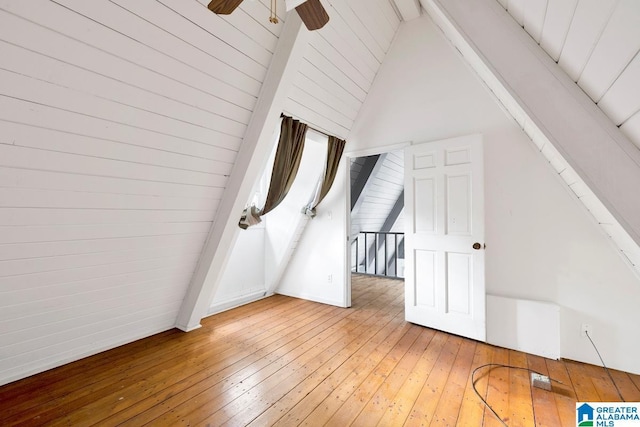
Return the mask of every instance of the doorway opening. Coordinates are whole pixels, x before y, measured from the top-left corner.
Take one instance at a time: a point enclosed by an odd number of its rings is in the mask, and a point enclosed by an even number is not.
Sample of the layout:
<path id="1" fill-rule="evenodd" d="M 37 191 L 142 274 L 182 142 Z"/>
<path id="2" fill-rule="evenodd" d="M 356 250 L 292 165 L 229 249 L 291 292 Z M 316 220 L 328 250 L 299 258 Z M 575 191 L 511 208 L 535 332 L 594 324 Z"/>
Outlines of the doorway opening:
<path id="1" fill-rule="evenodd" d="M 349 167 L 350 173 L 350 269 L 352 276 L 352 298 L 357 298 L 367 282 L 371 283 L 375 282 L 377 287 L 383 286 L 403 286 L 404 270 L 404 158 L 402 149 L 379 154 L 351 158 Z"/>

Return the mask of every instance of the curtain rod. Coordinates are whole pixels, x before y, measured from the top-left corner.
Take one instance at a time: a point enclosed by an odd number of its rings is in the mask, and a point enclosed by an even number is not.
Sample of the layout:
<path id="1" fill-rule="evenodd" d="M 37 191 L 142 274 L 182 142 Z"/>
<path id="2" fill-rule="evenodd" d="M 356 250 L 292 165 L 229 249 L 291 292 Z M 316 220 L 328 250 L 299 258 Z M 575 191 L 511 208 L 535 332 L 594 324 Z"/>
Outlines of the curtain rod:
<path id="1" fill-rule="evenodd" d="M 329 135 L 329 134 L 325 132 L 315 128 L 305 123 L 309 129 L 326 136 L 328 137 L 332 137 L 332 136 L 336 138 L 343 139 L 333 135 Z M 287 116 L 283 113 L 282 112 L 280 118 L 289 117 L 293 118 L 293 116 Z"/>

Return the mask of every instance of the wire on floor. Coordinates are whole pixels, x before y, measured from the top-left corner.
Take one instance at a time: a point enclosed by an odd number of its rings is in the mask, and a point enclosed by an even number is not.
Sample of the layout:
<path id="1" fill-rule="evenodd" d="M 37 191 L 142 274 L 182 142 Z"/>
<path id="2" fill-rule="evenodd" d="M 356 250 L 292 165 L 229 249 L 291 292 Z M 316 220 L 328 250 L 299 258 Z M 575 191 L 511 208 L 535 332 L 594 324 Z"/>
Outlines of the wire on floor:
<path id="1" fill-rule="evenodd" d="M 480 394 L 476 388 L 476 384 L 475 375 L 478 370 L 488 367 L 497 368 L 505 368 L 522 370 L 544 376 L 547 376 L 532 369 L 521 367 L 501 364 L 489 363 L 490 364 L 485 364 L 475 368 L 471 375 L 472 387 L 476 395 L 483 403 L 494 416 L 501 422 L 504 427 L 509 427 L 498 414 Z M 552 381 L 560 384 L 564 384 L 560 381 L 552 378 L 549 379 Z"/>
<path id="2" fill-rule="evenodd" d="M 597 347 L 587 331 L 585 330 L 584 332 L 594 348 L 598 356 L 599 357 L 603 367 L 607 373 L 617 392 L 621 400 L 621 401 L 626 402 L 626 401 L 622 395 L 622 394 L 613 378 L 602 357 L 599 352 Z"/>

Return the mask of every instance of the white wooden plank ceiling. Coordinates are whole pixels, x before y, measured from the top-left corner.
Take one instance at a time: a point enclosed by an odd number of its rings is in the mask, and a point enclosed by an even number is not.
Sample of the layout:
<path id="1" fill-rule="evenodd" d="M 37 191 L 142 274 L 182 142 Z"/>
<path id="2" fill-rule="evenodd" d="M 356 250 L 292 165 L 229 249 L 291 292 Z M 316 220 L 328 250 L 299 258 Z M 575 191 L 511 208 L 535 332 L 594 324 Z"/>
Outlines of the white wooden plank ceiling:
<path id="1" fill-rule="evenodd" d="M 352 231 L 352 235 L 356 235 L 359 231 L 380 231 L 404 188 L 404 160 L 402 151 L 399 152 L 395 151 L 387 154 L 384 159 L 381 167 L 376 174 L 370 177 L 371 183 L 367 186 L 365 194 L 361 195 L 363 199 L 362 203 L 358 209 L 353 211 L 351 217 Z"/>
<path id="2" fill-rule="evenodd" d="M 228 179 L 278 39 L 281 25 L 268 24 L 268 8 L 262 2 L 247 2 L 229 19 L 218 18 L 197 1 L 164 0 L 24 1 L 0 1 L 0 349 L 0 383 L 133 339 L 172 327 Z"/>
<path id="3" fill-rule="evenodd" d="M 290 95 L 285 106 L 285 112 L 329 134 L 346 138 L 358 112 L 372 84 L 379 67 L 387 52 L 400 23 L 400 19 L 390 0 L 337 0 L 332 2 L 322 1 L 331 19 L 326 26 L 319 30 L 313 32 L 307 54 L 294 83 L 294 89 Z"/>
<path id="4" fill-rule="evenodd" d="M 0 384 L 173 326 L 242 143 L 283 26 L 284 1 L 278 1 L 279 25 L 269 23 L 269 0 L 246 1 L 230 16 L 219 17 L 206 9 L 207 0 L 0 0 Z M 331 17 L 330 25 L 314 34 L 285 110 L 327 133 L 346 137 L 400 23 L 390 0 L 324 2 Z"/>
<path id="5" fill-rule="evenodd" d="M 625 134 L 640 148 L 640 2 L 632 0 L 497 0 L 529 34 L 560 66 Z"/>

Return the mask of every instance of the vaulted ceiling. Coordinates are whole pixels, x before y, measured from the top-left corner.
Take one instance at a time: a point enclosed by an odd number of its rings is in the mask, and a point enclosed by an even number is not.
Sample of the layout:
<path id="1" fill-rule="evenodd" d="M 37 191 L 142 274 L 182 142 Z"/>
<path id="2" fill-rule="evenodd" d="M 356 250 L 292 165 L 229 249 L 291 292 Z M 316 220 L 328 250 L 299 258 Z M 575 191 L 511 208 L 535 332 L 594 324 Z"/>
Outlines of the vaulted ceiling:
<path id="1" fill-rule="evenodd" d="M 0 251 L 0 383 L 49 367 L 62 361 L 173 327 L 213 223 L 220 218 L 220 208 L 253 116 L 284 25 L 284 1 L 278 1 L 279 24 L 269 23 L 269 0 L 245 1 L 232 15 L 222 17 L 208 11 L 205 0 L 1 0 L 0 5 Z M 284 111 L 330 133 L 346 137 L 401 22 L 389 0 L 325 3 L 332 20 L 323 30 L 313 33 L 284 105 Z"/>
<path id="2" fill-rule="evenodd" d="M 204 0 L 0 0 L 0 293 L 0 384 L 93 352 L 173 327 L 213 223 L 222 219 L 219 208 L 230 195 L 229 185 L 244 145 L 284 26 L 284 1 L 278 1 L 279 24 L 270 24 L 268 0 L 245 1 L 234 14 L 222 17 L 208 11 Z M 505 7 L 636 144 L 640 142 L 640 62 L 638 58 L 640 2 L 632 0 L 509 0 Z M 326 27 L 309 35 L 309 41 L 281 110 L 330 134 L 347 138 L 401 21 L 392 0 L 322 1 L 332 19 Z"/>
<path id="3" fill-rule="evenodd" d="M 637 0 L 498 0 L 513 18 L 599 107 L 630 140 L 640 148 L 640 4 Z"/>

